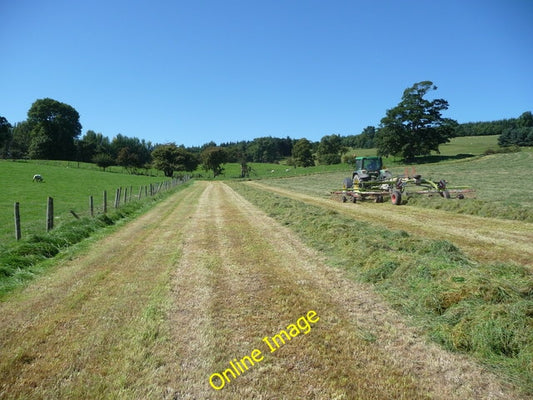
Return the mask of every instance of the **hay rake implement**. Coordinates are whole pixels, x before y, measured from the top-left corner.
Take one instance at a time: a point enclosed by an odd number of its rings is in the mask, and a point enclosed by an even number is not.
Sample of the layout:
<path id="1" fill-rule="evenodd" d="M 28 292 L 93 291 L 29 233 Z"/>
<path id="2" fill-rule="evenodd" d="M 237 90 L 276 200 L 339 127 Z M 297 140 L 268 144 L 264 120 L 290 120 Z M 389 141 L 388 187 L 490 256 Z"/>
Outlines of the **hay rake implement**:
<path id="1" fill-rule="evenodd" d="M 351 178 L 344 178 L 342 190 L 337 190 L 332 192 L 332 196 L 339 198 L 343 202 L 355 202 L 370 199 L 377 203 L 383 203 L 388 197 L 393 205 L 400 205 L 403 199 L 414 195 L 439 196 L 447 199 L 454 198 L 461 199 L 472 196 L 474 190 L 468 187 L 450 187 L 445 180 L 435 181 L 423 178 L 419 175 L 413 169 L 411 174 L 406 170 L 403 176 L 393 177 L 391 173 L 387 170 L 382 168 L 382 161 L 381 157 L 356 157 L 356 169 Z"/>

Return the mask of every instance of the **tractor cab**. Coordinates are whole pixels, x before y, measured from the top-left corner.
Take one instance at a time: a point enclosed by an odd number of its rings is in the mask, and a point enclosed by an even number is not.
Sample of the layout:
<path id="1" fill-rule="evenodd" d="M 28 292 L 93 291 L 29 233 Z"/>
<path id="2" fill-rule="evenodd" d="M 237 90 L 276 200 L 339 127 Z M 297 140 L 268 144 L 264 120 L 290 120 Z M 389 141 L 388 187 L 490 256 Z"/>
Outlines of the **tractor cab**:
<path id="1" fill-rule="evenodd" d="M 383 170 L 383 163 L 381 157 L 373 156 L 369 156 L 365 157 L 355 157 L 355 170 L 352 177 L 355 180 L 361 182 L 373 180 L 380 180 L 390 176 L 387 170 Z"/>

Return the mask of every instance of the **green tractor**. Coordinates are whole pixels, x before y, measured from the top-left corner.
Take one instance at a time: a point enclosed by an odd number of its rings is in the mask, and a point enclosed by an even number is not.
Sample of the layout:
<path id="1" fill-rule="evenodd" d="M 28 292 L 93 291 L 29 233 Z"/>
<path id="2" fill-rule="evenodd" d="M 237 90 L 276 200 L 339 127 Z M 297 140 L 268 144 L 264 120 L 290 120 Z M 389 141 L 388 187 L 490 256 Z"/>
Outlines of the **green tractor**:
<path id="1" fill-rule="evenodd" d="M 343 202 L 350 201 L 355 203 L 359 200 L 372 199 L 377 203 L 382 203 L 386 197 L 390 197 L 392 204 L 399 205 L 402 203 L 402 198 L 413 194 L 434 195 L 438 195 L 447 198 L 451 198 L 451 193 L 457 193 L 456 197 L 460 199 L 464 198 L 464 193 L 474 191 L 468 188 L 452 189 L 447 188 L 447 183 L 444 179 L 437 182 L 425 179 L 414 173 L 410 177 L 407 172 L 402 176 L 394 177 L 387 169 L 383 167 L 383 162 L 381 157 L 372 156 L 355 158 L 355 170 L 352 175 L 352 179 L 348 177 L 344 179 L 342 191 L 336 191 L 331 193 L 335 195 L 340 195 Z"/>

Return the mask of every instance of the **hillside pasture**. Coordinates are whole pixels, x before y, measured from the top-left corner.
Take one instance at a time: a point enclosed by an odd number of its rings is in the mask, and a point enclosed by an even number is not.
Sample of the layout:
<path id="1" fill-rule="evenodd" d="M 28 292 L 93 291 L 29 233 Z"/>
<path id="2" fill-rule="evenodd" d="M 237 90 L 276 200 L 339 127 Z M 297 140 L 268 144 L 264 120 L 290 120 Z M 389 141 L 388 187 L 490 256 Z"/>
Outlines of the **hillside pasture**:
<path id="1" fill-rule="evenodd" d="M 533 152 L 527 149 L 517 153 L 506 153 L 446 162 L 415 165 L 401 165 L 393 166 L 390 170 L 393 175 L 403 175 L 407 169 L 409 174 L 414 172 L 421 174 L 424 178 L 436 180 L 444 179 L 449 182 L 449 186 L 469 186 L 476 190 L 476 199 L 466 199 L 461 201 L 436 198 L 413 198 L 408 201 L 411 206 L 430 207 L 476 215 L 533 221 L 533 187 L 526 183 L 533 174 Z M 300 176 L 284 179 L 269 179 L 269 185 L 287 188 L 304 193 L 321 197 L 329 197 L 331 191 L 342 189 L 343 178 L 351 176 L 353 170 L 347 164 L 343 172 L 333 172 L 308 176 Z"/>
<path id="2" fill-rule="evenodd" d="M 108 207 L 112 207 L 116 189 L 120 187 L 127 188 L 133 187 L 133 197 L 138 194 L 140 186 L 163 181 L 163 177 L 136 175 L 106 172 L 96 169 L 92 169 L 85 167 L 77 168 L 76 163 L 60 162 L 26 162 L 0 161 L 0 179 L 2 183 L 2 188 L 0 198 L 0 240 L 5 244 L 15 240 L 14 229 L 14 202 L 20 202 L 21 227 L 23 237 L 33 234 L 43 233 L 46 229 L 45 221 L 47 201 L 47 197 L 52 197 L 54 201 L 55 226 L 74 219 L 71 210 L 80 216 L 89 216 L 89 196 L 93 195 L 95 212 L 102 212 L 103 202 L 103 191 L 107 190 Z M 32 181 L 33 174 L 41 174 L 44 179 L 42 183 Z"/>

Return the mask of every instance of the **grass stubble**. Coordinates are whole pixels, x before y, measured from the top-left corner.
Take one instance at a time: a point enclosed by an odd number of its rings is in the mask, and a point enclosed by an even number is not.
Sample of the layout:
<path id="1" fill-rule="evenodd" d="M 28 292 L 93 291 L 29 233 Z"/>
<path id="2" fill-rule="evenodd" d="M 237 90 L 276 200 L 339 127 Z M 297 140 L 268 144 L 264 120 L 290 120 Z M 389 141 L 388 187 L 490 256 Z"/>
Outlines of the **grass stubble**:
<path id="1" fill-rule="evenodd" d="M 0 398 L 81 398 L 90 399 L 113 398 L 155 398 L 160 396 L 161 382 L 169 346 L 166 321 L 170 274 L 179 255 L 181 239 L 179 221 L 185 218 L 196 194 L 194 190 L 184 190 L 166 199 L 156 207 L 71 259 L 63 259 L 50 274 L 45 274 L 24 289 L 14 293 L 0 304 Z"/>
<path id="2" fill-rule="evenodd" d="M 533 223 L 480 217 L 468 215 L 462 215 L 444 210 L 424 209 L 407 206 L 394 206 L 389 203 L 377 204 L 368 201 L 356 204 L 348 203 L 343 203 L 330 197 L 326 198 L 315 193 L 306 194 L 303 188 L 298 187 L 291 189 L 284 187 L 280 187 L 278 181 L 260 182 L 247 182 L 248 186 L 252 186 L 264 192 L 270 192 L 276 195 L 293 199 L 306 204 L 328 210 L 390 230 L 403 230 L 418 236 L 432 239 L 449 241 L 460 247 L 469 256 L 479 261 L 487 263 L 498 261 L 504 262 L 511 261 L 525 265 L 533 265 Z"/>
<path id="3" fill-rule="evenodd" d="M 391 305 L 405 316 L 426 335 L 450 350 L 471 355 L 518 386 L 527 397 L 533 395 L 533 281 L 530 267 L 508 262 L 478 262 L 468 257 L 455 245 L 445 240 L 425 239 L 402 230 L 391 230 L 358 219 L 336 207 L 336 203 L 331 207 L 310 204 L 284 197 L 285 192 L 275 194 L 256 184 L 242 184 L 234 187 L 240 193 L 271 216 L 294 231 L 309 245 L 327 256 L 327 262 L 340 268 L 356 281 L 370 283 Z M 432 226 L 432 219 L 427 217 L 425 223 Z"/>
<path id="4" fill-rule="evenodd" d="M 197 213 L 199 217 L 191 220 L 190 233 L 175 280 L 176 301 L 173 324 L 176 338 L 187 338 L 181 341 L 182 369 L 173 387 L 176 398 L 300 398 L 394 399 L 439 398 L 518 398 L 509 387 L 466 357 L 449 353 L 435 344 L 428 344 L 421 333 L 402 322 L 403 318 L 367 286 L 346 278 L 346 272 L 324 265 L 325 258 L 302 243 L 289 229 L 278 224 L 223 184 L 211 184 L 202 195 Z M 260 338 L 273 335 L 310 309 L 315 309 L 321 319 L 308 334 L 298 336 L 273 353 L 263 352 L 265 359 L 215 393 L 208 383 L 209 374 L 227 369 L 231 360 L 249 354 L 253 348 L 265 349 Z M 258 191 L 257 202 L 264 201 Z"/>
<path id="5" fill-rule="evenodd" d="M 346 255 L 329 250 L 330 242 L 306 238 L 318 251 L 309 249 L 290 231 L 298 225 L 324 230 L 322 215 L 307 206 L 240 185 L 236 188 L 288 227 L 278 224 L 224 184 L 197 182 L 72 259 L 62 260 L 56 269 L 0 303 L 0 398 L 181 398 L 246 398 L 263 399 L 308 397 L 317 399 L 520 398 L 504 383 L 463 356 L 450 353 L 424 339 L 424 331 L 408 327 L 401 316 L 372 291 L 368 283 L 381 281 L 399 269 L 389 265 L 381 272 L 366 270 L 366 284 L 355 282 L 352 269 L 329 268 L 325 263 L 341 265 Z M 260 339 L 277 333 L 312 308 L 321 318 L 308 334 L 298 336 L 270 355 Z M 265 359 L 215 393 L 208 383 L 209 375 L 227 368 L 229 360 L 249 354 L 255 348 L 262 348 Z M 381 240 L 369 238 L 364 247 L 383 249 Z M 335 225 L 337 243 L 343 239 L 347 229 Z M 410 249 L 419 256 L 427 249 Z M 326 218 L 336 218 L 336 214 L 326 211 Z M 401 257 L 409 258 L 408 253 L 398 252 Z M 404 234 L 389 233 L 396 239 Z M 400 300 L 407 292 L 396 294 Z"/>

